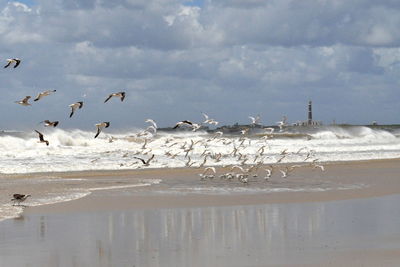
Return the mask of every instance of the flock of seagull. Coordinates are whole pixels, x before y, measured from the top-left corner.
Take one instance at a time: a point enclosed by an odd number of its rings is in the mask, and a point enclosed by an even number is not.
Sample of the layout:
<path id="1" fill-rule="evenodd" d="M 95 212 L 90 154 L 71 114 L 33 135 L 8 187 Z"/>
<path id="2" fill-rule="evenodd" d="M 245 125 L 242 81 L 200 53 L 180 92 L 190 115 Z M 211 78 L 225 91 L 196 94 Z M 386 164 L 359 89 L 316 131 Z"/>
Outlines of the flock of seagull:
<path id="1" fill-rule="evenodd" d="M 255 136 L 248 135 L 250 128 L 243 128 L 239 138 L 234 138 L 231 136 L 226 137 L 222 131 L 218 131 L 210 138 L 204 138 L 196 141 L 191 138 L 190 143 L 186 141 L 181 143 L 176 139 L 168 137 L 162 145 L 157 145 L 157 148 L 165 148 L 164 155 L 170 159 L 174 159 L 179 156 L 187 167 L 203 168 L 203 170 L 199 175 L 201 180 L 211 180 L 217 177 L 223 180 L 232 180 L 236 179 L 243 184 L 248 184 L 250 181 L 250 177 L 254 178 L 258 177 L 261 169 L 264 173 L 263 180 L 268 181 L 276 172 L 280 173 L 282 178 L 287 178 L 296 168 L 309 167 L 316 169 L 325 170 L 323 165 L 319 164 L 314 151 L 303 147 L 297 151 L 289 152 L 287 148 L 280 152 L 274 163 L 266 163 L 265 160 L 272 157 L 267 155 L 267 152 L 270 147 L 268 143 L 269 139 L 274 137 L 273 133 L 276 128 L 268 127 L 258 140 Z M 153 148 L 150 147 L 157 133 L 157 123 L 151 119 L 147 119 L 145 122 L 152 124 L 144 130 L 136 134 L 135 137 L 140 138 L 143 143 L 139 151 L 136 151 L 133 158 L 139 161 L 129 165 L 131 166 L 140 162 L 145 166 L 150 166 L 151 162 L 155 159 L 155 154 L 151 153 Z M 197 131 L 204 125 L 212 125 L 216 126 L 219 122 L 203 112 L 204 122 L 197 123 L 187 120 L 178 121 L 172 128 L 175 129 L 188 127 L 193 131 Z M 223 166 L 222 170 L 228 168 L 229 172 L 224 172 L 217 175 L 217 169 L 213 166 L 224 158 L 230 158 L 236 160 L 237 164 L 233 164 L 229 166 Z M 111 122 L 102 122 L 95 124 L 97 131 L 93 138 L 97 138 L 104 128 L 108 128 Z M 108 95 L 104 101 L 104 103 L 108 102 L 112 97 L 119 98 L 121 102 L 125 99 L 126 93 L 121 91 Z M 70 118 L 74 115 L 76 111 L 81 109 L 84 105 L 83 100 L 69 105 L 71 109 Z M 216 143 L 221 143 L 226 149 L 227 153 L 215 152 L 210 145 L 212 142 Z M 18 204 L 26 200 L 31 195 L 14 194 L 12 201 Z M 289 157 L 290 155 L 298 157 L 297 164 L 289 166 L 287 164 L 282 164 L 284 159 Z M 39 93 L 33 101 L 37 101 L 56 92 L 56 90 L 48 90 Z M 4 68 L 11 66 L 15 68 L 20 65 L 21 60 L 16 58 L 6 60 L 8 61 Z M 287 125 L 287 117 L 283 116 L 283 120 L 276 123 L 281 133 Z M 259 147 L 255 154 L 250 155 L 245 152 L 246 149 L 253 146 L 255 141 Z M 23 106 L 30 106 L 29 101 L 32 97 L 27 95 L 24 99 L 14 102 Z M 56 127 L 60 121 L 53 121 L 45 120 L 41 122 L 47 127 Z M 38 134 L 40 144 L 44 142 L 47 146 L 51 143 L 44 138 L 43 134 L 37 130 L 34 131 Z M 254 116 L 249 116 L 252 125 L 259 125 L 260 121 L 260 115 Z M 196 162 L 192 161 L 191 157 L 195 150 L 200 156 L 200 161 Z M 145 155 L 149 155 L 148 159 L 136 156 L 140 154 Z M 108 142 L 113 142 L 115 138 L 111 137 Z M 128 153 L 123 156 L 128 157 Z"/>
<path id="2" fill-rule="evenodd" d="M 70 118 L 74 115 L 75 111 L 82 108 L 84 104 L 83 100 L 69 105 L 71 111 L 69 116 Z M 11 200 L 19 205 L 22 202 L 26 200 L 31 195 L 18 194 L 14 194 Z M 97 131 L 94 137 L 96 139 L 104 128 L 108 128 L 110 126 L 110 122 L 102 122 L 95 124 Z M 13 68 L 17 68 L 21 64 L 21 60 L 17 58 L 13 58 L 11 59 L 7 59 L 7 63 L 3 68 L 7 68 L 13 65 Z M 111 94 L 105 99 L 104 103 L 108 102 L 112 97 L 119 97 L 122 103 L 125 98 L 125 92 L 117 92 Z M 47 91 L 39 92 L 34 101 L 38 101 L 44 97 L 56 92 L 56 90 L 45 90 Z M 21 100 L 14 102 L 23 106 L 31 106 L 31 102 L 30 104 L 29 101 L 33 96 L 26 96 Z M 45 143 L 48 147 L 51 142 L 45 139 L 43 133 L 35 129 L 34 131 L 38 134 L 39 139 L 38 143 Z M 44 120 L 40 123 L 44 123 L 44 127 L 56 127 L 59 123 L 59 121 Z"/>
<path id="3" fill-rule="evenodd" d="M 199 175 L 201 180 L 211 180 L 217 177 L 224 180 L 231 180 L 236 179 L 242 183 L 247 184 L 253 179 L 257 178 L 262 170 L 265 173 L 263 177 L 265 181 L 269 181 L 272 176 L 277 172 L 283 178 L 289 177 L 295 169 L 309 167 L 313 169 L 325 170 L 324 166 L 320 164 L 314 150 L 311 150 L 306 147 L 302 147 L 296 151 L 283 150 L 276 156 L 272 156 L 267 153 L 270 148 L 269 139 L 274 138 L 273 132 L 276 128 L 270 127 L 264 128 L 265 132 L 258 137 L 249 133 L 250 128 L 244 128 L 240 133 L 240 138 L 225 135 L 222 131 L 215 132 L 213 136 L 209 138 L 202 138 L 197 141 L 195 137 L 189 141 L 182 141 L 178 138 L 167 138 L 161 146 L 158 142 L 152 147 L 153 138 L 157 132 L 157 125 L 154 120 L 148 119 L 145 121 L 153 124 L 146 129 L 138 133 L 134 136 L 144 139 L 143 144 L 138 151 L 133 152 L 134 154 L 149 155 L 148 159 L 138 157 L 134 157 L 142 162 L 144 166 L 149 166 L 154 157 L 152 153 L 153 149 L 163 148 L 165 156 L 171 159 L 178 159 L 183 161 L 185 167 L 203 168 L 203 170 Z M 183 120 L 176 123 L 172 128 L 175 129 L 184 127 L 196 131 L 203 125 L 217 125 L 218 121 L 211 119 L 207 114 L 202 113 L 205 119 L 202 123 L 197 123 L 187 120 Z M 230 158 L 237 162 L 237 164 L 232 164 L 218 170 L 213 165 L 220 163 L 224 159 Z M 287 125 L 287 117 L 283 116 L 283 120 L 276 123 L 281 133 Z M 257 115 L 256 117 L 249 117 L 253 126 L 259 124 L 261 116 Z M 226 153 L 220 152 L 216 152 L 212 147 L 220 145 L 221 143 L 225 149 Z M 259 148 L 256 153 L 249 154 L 246 150 L 255 147 Z M 197 162 L 192 160 L 192 155 L 200 155 L 200 159 Z M 268 159 L 276 162 L 266 164 Z M 298 162 L 289 166 L 288 162 Z M 217 173 L 227 168 L 227 172 Z M 135 162 L 129 165 L 129 167 L 137 163 Z M 123 157 L 128 157 L 128 153 Z M 120 164 L 121 167 L 126 164 Z"/>

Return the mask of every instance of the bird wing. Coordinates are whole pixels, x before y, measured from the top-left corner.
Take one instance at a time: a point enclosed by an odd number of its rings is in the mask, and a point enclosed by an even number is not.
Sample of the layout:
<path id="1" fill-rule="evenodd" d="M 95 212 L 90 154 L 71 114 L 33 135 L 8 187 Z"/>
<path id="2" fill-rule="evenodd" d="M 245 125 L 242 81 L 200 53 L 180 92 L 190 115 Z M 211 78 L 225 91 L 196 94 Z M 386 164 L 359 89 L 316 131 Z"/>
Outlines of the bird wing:
<path id="1" fill-rule="evenodd" d="M 15 68 L 20 64 L 21 60 L 15 59 L 14 58 L 15 63 L 14 68 Z"/>
<path id="2" fill-rule="evenodd" d="M 125 96 L 125 92 L 121 92 L 121 102 L 124 100 Z"/>
<path id="3" fill-rule="evenodd" d="M 39 93 L 35 99 L 33 100 L 36 101 L 40 100 L 43 95 L 43 93 Z"/>
<path id="4" fill-rule="evenodd" d="M 145 164 L 149 164 L 152 159 L 153 159 L 155 155 L 153 153 L 152 156 L 147 160 Z"/>
<path id="5" fill-rule="evenodd" d="M 157 125 L 155 121 L 151 119 L 147 119 L 146 122 L 148 122 L 152 124 L 153 124 L 154 128 L 157 128 Z"/>
<path id="6" fill-rule="evenodd" d="M 44 137 L 43 134 L 36 130 L 34 131 L 37 132 L 39 136 L 40 141 L 44 141 Z"/>
<path id="7" fill-rule="evenodd" d="M 23 103 L 27 103 L 28 101 L 31 97 L 32 96 L 26 96 L 22 101 Z"/>
<path id="8" fill-rule="evenodd" d="M 12 61 L 10 60 L 8 60 L 8 63 L 3 67 L 5 68 L 9 67 Z"/>
<path id="9" fill-rule="evenodd" d="M 110 99 L 112 98 L 113 94 L 110 94 L 104 102 L 105 103 Z"/>
<path id="10" fill-rule="evenodd" d="M 140 160 L 140 162 L 141 160 L 143 164 L 146 164 L 146 161 L 144 159 L 137 157 L 133 157 Z M 154 156 L 154 155 L 153 154 L 153 156 Z"/>
<path id="11" fill-rule="evenodd" d="M 189 125 L 193 125 L 193 123 L 192 122 L 187 120 L 183 120 L 182 123 L 189 124 Z"/>
<path id="12" fill-rule="evenodd" d="M 101 131 L 101 129 L 98 125 L 97 130 L 97 132 L 94 138 L 97 138 Z"/>

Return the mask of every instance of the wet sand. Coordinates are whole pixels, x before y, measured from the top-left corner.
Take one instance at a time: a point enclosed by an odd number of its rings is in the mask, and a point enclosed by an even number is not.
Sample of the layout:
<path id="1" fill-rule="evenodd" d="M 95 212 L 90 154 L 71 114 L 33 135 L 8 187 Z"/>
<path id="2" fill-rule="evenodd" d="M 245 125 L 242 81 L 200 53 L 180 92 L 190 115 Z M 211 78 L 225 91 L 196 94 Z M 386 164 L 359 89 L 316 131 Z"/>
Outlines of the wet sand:
<path id="1" fill-rule="evenodd" d="M 144 178 L 164 180 L 158 187 L 96 191 L 84 198 L 68 202 L 27 208 L 20 218 L 0 222 L 0 236 L 2 241 L 0 248 L 0 266 L 274 266 L 278 265 L 293 266 L 398 266 L 400 262 L 400 211 L 398 204 L 400 198 L 400 160 L 381 160 L 377 161 L 325 164 L 326 172 L 309 169 L 296 169 L 296 174 L 285 179 L 275 176 L 269 183 L 268 187 L 301 188 L 329 188 L 325 191 L 303 191 L 256 193 L 194 193 L 185 189 L 171 193 L 165 193 L 166 189 L 183 185 L 210 187 L 222 186 L 226 181 L 215 180 L 199 181 L 199 169 L 151 170 L 112 172 L 67 173 L 59 175 L 66 179 L 76 177 L 114 177 L 119 176 L 139 180 Z M 244 186 L 248 188 L 265 186 L 265 182 L 256 181 Z"/>

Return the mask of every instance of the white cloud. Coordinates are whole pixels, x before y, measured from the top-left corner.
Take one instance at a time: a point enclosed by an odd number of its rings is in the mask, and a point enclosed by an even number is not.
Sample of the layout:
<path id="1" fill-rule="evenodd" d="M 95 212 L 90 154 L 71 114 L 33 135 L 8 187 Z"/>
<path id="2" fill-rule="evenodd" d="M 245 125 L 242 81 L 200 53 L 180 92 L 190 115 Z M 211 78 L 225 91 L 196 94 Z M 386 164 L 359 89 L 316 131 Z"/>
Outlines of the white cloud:
<path id="1" fill-rule="evenodd" d="M 390 45 L 394 40 L 395 39 L 389 31 L 384 27 L 376 25 L 371 28 L 369 33 L 368 34 L 365 38 L 365 39 L 368 44 L 375 45 Z"/>
<path id="2" fill-rule="evenodd" d="M 19 68 L 0 72 L 2 90 L 13 93 L 0 100 L 0 112 L 13 111 L 16 95 L 34 94 L 40 88 L 56 88 L 59 106 L 66 106 L 86 94 L 86 99 L 96 107 L 96 103 L 102 103 L 104 95 L 124 89 L 129 93 L 124 107 L 131 113 L 140 114 L 141 109 L 165 124 L 176 122 L 176 116 L 200 116 L 199 111 L 211 112 L 224 123 L 233 123 L 242 118 L 247 121 L 247 115 L 266 112 L 273 122 L 281 116 L 283 107 L 288 108 L 285 112 L 294 120 L 303 118 L 300 112 L 289 108 L 311 99 L 329 106 L 333 100 L 338 111 L 337 120 L 347 115 L 339 110 L 352 102 L 360 124 L 369 115 L 356 110 L 367 100 L 372 110 L 383 102 L 395 109 L 400 97 L 396 92 L 399 83 L 400 63 L 398 46 L 400 39 L 398 31 L 400 5 L 392 1 L 329 1 L 308 0 L 304 1 L 285 0 L 275 1 L 205 1 L 204 6 L 185 6 L 184 1 L 172 0 L 132 1 L 125 0 L 109 1 L 63 1 L 39 0 L 35 6 L 29 7 L 23 4 L 8 3 L 0 7 L 0 58 L 19 56 L 23 61 Z M 97 110 L 77 124 L 68 121 L 70 127 L 84 127 L 87 122 L 110 111 Z M 139 115 L 131 119 L 131 123 L 141 125 L 143 118 Z M 382 118 L 395 122 L 395 115 L 382 114 Z M 325 112 L 320 119 L 330 120 L 332 115 Z M 61 109 L 53 115 L 65 116 L 65 110 Z M 13 120 L 26 123 L 29 118 L 22 117 Z M 378 91 L 377 103 L 370 103 Z M 37 106 L 45 111 L 45 106 Z"/>

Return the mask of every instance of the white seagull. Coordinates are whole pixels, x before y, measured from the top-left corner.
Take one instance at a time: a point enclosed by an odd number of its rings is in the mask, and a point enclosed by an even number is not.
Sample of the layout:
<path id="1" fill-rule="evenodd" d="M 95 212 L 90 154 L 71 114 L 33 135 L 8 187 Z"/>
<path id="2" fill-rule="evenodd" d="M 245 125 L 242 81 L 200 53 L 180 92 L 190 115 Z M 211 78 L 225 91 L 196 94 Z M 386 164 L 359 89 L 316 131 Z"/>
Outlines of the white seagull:
<path id="1" fill-rule="evenodd" d="M 80 102 L 77 102 L 68 106 L 71 107 L 71 112 L 69 117 L 71 118 L 75 111 L 75 110 L 79 108 L 80 110 L 83 106 L 83 102 L 82 101 L 78 101 Z"/>
<path id="2" fill-rule="evenodd" d="M 94 138 L 97 138 L 100 133 L 101 132 L 103 128 L 108 128 L 110 126 L 110 122 L 103 122 L 101 123 L 95 124 L 95 125 L 97 128 L 97 132 Z"/>
<path id="3" fill-rule="evenodd" d="M 32 104 L 28 103 L 28 100 L 32 97 L 30 96 L 26 96 L 25 98 L 20 101 L 15 101 L 15 103 L 25 106 L 28 106 Z"/>
<path id="4" fill-rule="evenodd" d="M 120 97 L 121 103 L 124 100 L 125 96 L 126 93 L 124 92 L 116 92 L 118 93 L 113 93 L 108 96 L 104 102 L 105 103 L 110 99 L 113 97 Z"/>
<path id="5" fill-rule="evenodd" d="M 283 127 L 287 126 L 286 121 L 287 121 L 287 117 L 285 116 L 284 115 L 282 121 L 278 121 L 277 123 L 280 129 L 280 131 L 283 131 Z"/>
<path id="6" fill-rule="evenodd" d="M 144 121 L 152 124 L 154 128 L 158 128 L 156 122 L 154 120 L 150 119 L 147 119 Z"/>
<path id="7" fill-rule="evenodd" d="M 202 122 L 205 124 L 218 125 L 219 122 L 214 119 L 210 119 L 208 115 L 204 113 L 201 114 L 205 117 L 205 121 Z"/>
<path id="8" fill-rule="evenodd" d="M 10 65 L 15 63 L 14 68 L 16 68 L 21 62 L 21 60 L 17 58 L 13 58 L 11 59 L 7 59 L 7 64 L 3 67 L 6 68 L 10 66 Z"/>
<path id="9" fill-rule="evenodd" d="M 322 170 L 320 171 L 325 171 L 325 169 L 323 165 L 319 165 L 319 164 L 314 163 L 312 164 L 313 168 L 314 169 L 319 168 Z"/>
<path id="10" fill-rule="evenodd" d="M 282 170 L 278 170 L 282 173 L 282 178 L 286 178 L 288 175 L 288 171 L 286 170 L 287 171 Z"/>
<path id="11" fill-rule="evenodd" d="M 258 115 L 255 117 L 249 116 L 249 117 L 251 120 L 253 125 L 259 124 L 260 118 L 260 116 Z"/>
<path id="12" fill-rule="evenodd" d="M 266 177 L 265 175 L 264 179 L 267 180 L 272 176 L 272 170 L 270 169 L 265 169 L 266 173 Z"/>
<path id="13" fill-rule="evenodd" d="M 54 92 L 56 92 L 56 90 L 45 90 L 47 91 L 40 92 L 34 100 L 35 101 L 37 101 L 41 99 L 42 97 L 47 96 Z"/>

